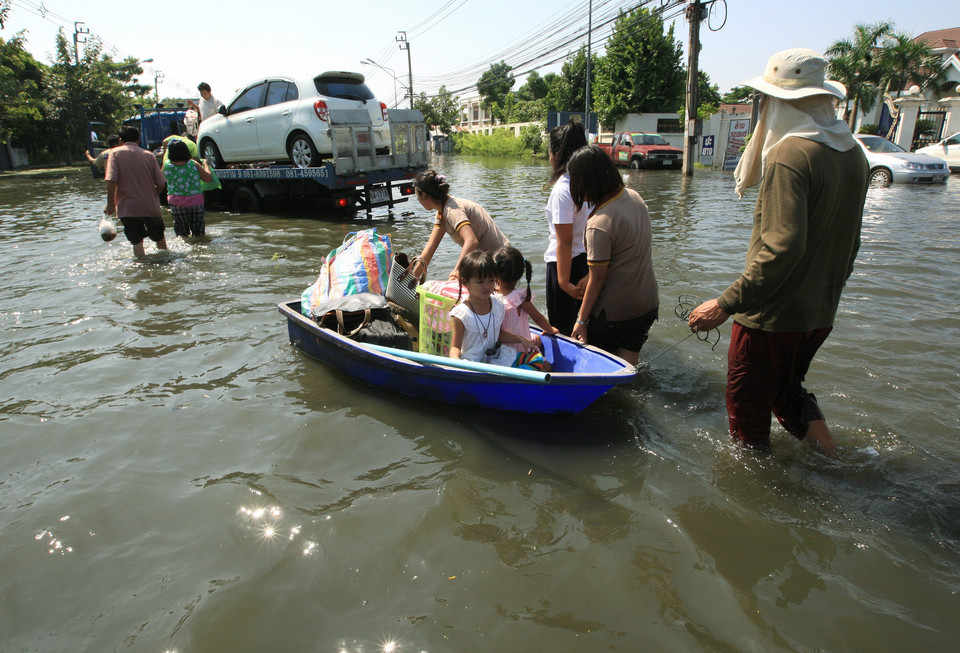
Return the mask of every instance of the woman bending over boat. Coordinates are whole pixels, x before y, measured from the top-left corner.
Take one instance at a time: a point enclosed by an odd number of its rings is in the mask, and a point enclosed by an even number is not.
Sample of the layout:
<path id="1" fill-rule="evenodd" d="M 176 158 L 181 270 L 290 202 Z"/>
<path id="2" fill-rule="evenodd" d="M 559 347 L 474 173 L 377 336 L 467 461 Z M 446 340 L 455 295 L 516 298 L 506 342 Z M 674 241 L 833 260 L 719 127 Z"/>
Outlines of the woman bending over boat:
<path id="1" fill-rule="evenodd" d="M 571 196 L 578 210 L 588 203 L 595 205 L 587 220 L 584 239 L 588 265 L 588 278 L 581 307 L 571 335 L 582 342 L 591 344 L 614 354 L 635 365 L 650 328 L 657 319 L 659 303 L 659 291 L 652 264 L 651 246 L 652 230 L 646 205 L 638 193 L 625 187 L 620 173 L 606 152 L 594 145 L 580 148 L 570 159 L 568 166 Z"/>
<path id="2" fill-rule="evenodd" d="M 445 234 L 449 234 L 461 248 L 457 263 L 449 277 L 457 279 L 460 266 L 466 255 L 475 250 L 491 252 L 510 244 L 488 213 L 476 202 L 449 195 L 449 186 L 444 175 L 440 175 L 434 170 L 428 170 L 418 174 L 414 182 L 417 198 L 424 208 L 436 212 L 436 217 L 430 237 L 420 256 L 420 260 L 424 265 L 428 265 Z M 417 276 L 423 271 L 415 264 L 411 272 Z"/>

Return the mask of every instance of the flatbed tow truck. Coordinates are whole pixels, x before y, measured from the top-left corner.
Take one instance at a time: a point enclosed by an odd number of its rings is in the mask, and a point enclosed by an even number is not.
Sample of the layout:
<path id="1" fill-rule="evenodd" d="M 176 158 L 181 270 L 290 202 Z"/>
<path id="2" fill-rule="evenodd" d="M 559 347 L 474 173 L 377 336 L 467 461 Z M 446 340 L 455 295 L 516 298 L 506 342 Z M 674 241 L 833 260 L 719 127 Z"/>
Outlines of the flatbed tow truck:
<path id="1" fill-rule="evenodd" d="M 361 110 L 330 110 L 332 152 L 329 160 L 316 167 L 299 168 L 292 165 L 264 163 L 214 169 L 223 188 L 205 193 L 208 203 L 239 213 L 254 213 L 282 205 L 304 205 L 314 208 L 352 212 L 365 211 L 370 214 L 374 208 L 386 206 L 391 209 L 414 194 L 413 178 L 426 167 L 428 154 L 426 127 L 421 111 L 393 109 L 389 113 L 391 144 L 389 154 L 377 154 L 367 145 L 373 142 L 372 125 L 368 114 Z"/>

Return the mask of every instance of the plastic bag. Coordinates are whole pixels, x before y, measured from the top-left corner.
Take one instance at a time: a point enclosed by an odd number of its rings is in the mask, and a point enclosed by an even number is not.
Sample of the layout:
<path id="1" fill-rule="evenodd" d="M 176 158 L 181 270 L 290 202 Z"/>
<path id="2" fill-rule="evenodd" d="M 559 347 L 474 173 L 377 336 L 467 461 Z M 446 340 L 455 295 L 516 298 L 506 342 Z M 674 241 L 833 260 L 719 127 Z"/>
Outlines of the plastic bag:
<path id="1" fill-rule="evenodd" d="M 113 221 L 110 217 L 104 215 L 99 222 L 99 232 L 102 239 L 108 242 L 116 238 L 117 234 L 117 230 Z"/>
<path id="2" fill-rule="evenodd" d="M 314 309 L 329 300 L 363 292 L 383 294 L 387 286 L 392 250 L 389 234 L 379 235 L 374 227 L 373 229 L 347 234 L 343 244 L 331 251 L 323 261 L 321 271 L 317 281 L 303 292 L 301 298 L 301 310 L 307 317 L 315 317 Z"/>

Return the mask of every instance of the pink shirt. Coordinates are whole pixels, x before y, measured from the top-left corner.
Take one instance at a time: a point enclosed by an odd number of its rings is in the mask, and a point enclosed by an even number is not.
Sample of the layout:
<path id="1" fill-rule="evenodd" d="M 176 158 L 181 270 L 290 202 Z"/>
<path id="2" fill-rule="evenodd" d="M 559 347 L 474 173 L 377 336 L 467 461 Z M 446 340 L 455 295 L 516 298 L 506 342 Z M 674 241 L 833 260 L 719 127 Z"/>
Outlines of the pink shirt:
<path id="1" fill-rule="evenodd" d="M 517 288 L 506 296 L 500 295 L 505 308 L 505 313 L 502 327 L 504 331 L 528 339 L 532 337 L 528 315 L 521 307 L 525 300 L 527 288 L 523 286 Z M 520 343 L 510 343 L 508 346 L 518 351 L 523 351 Z M 531 301 L 534 294 L 531 290 Z"/>
<path id="2" fill-rule="evenodd" d="M 106 167 L 105 180 L 116 182 L 117 188 L 115 198 L 117 217 L 161 217 L 161 210 L 158 193 L 167 185 L 155 155 L 139 147 L 136 143 L 125 142 L 110 151 Z"/>

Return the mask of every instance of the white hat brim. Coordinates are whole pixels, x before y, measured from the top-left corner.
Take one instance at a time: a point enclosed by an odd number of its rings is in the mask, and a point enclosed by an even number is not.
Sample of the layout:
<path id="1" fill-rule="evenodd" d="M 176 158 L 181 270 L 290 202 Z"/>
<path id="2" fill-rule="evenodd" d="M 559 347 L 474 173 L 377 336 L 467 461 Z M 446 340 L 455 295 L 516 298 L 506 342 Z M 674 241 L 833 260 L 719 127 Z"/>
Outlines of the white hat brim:
<path id="1" fill-rule="evenodd" d="M 795 89 L 788 89 L 766 82 L 761 75 L 741 83 L 741 85 L 752 87 L 768 95 L 786 100 L 803 98 L 821 94 L 829 94 L 841 99 L 846 99 L 846 89 L 844 85 L 832 80 L 825 80 L 823 87 L 808 86 Z"/>

